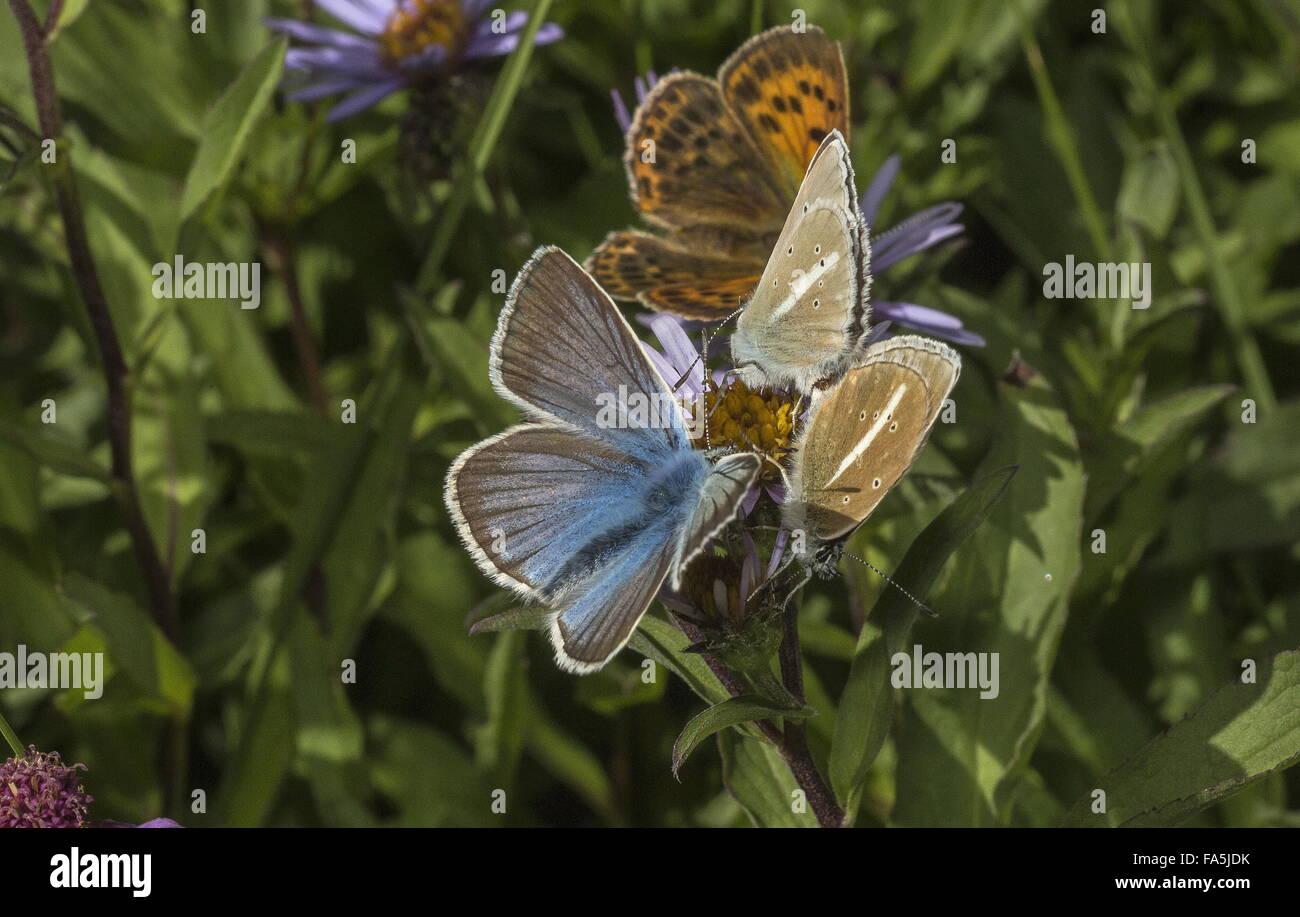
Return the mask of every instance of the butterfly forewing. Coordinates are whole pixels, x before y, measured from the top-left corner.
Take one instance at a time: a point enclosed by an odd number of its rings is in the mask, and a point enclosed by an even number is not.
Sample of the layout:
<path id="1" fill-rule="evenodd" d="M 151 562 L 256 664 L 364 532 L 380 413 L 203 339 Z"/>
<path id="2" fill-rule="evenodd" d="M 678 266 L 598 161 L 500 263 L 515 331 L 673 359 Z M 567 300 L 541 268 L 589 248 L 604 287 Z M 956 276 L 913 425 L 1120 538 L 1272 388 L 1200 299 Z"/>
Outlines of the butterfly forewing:
<path id="1" fill-rule="evenodd" d="M 819 147 L 757 286 L 738 321 L 732 352 L 747 382 L 792 383 L 805 392 L 836 368 L 856 347 L 867 320 L 868 253 L 856 200 L 856 191 L 847 147 L 839 133 L 832 133 Z"/>
<path id="2" fill-rule="evenodd" d="M 749 134 L 724 101 L 717 82 L 693 73 L 673 73 L 663 79 L 647 94 L 628 133 L 626 161 L 634 204 L 647 220 L 672 229 L 702 224 L 729 227 L 753 234 L 775 231 L 784 215 L 786 197 L 774 181 Z"/>
<path id="3" fill-rule="evenodd" d="M 861 363 L 845 375 L 838 385 L 815 398 L 796 453 L 783 522 L 790 530 L 802 530 L 818 541 L 833 541 L 847 536 L 870 515 L 916 459 L 960 371 L 960 358 L 949 347 L 927 339 L 907 335 L 872 345 Z"/>
<path id="4" fill-rule="evenodd" d="M 767 31 L 745 42 L 720 69 L 718 78 L 726 98 L 752 136 L 784 187 L 791 193 L 800 185 L 810 159 L 824 138 L 834 130 L 848 136 L 848 86 L 840 47 L 815 26 L 801 33 L 783 27 Z"/>

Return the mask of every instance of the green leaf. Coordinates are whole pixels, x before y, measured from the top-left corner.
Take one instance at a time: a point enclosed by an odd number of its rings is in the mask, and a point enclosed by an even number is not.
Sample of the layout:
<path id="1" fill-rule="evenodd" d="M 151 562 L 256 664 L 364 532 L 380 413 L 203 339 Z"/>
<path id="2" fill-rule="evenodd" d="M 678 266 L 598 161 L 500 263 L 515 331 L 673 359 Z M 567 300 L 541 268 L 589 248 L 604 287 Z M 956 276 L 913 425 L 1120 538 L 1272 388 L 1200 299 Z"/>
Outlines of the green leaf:
<path id="1" fill-rule="evenodd" d="M 469 629 L 471 636 L 483 633 L 528 630 L 545 630 L 556 613 L 546 608 L 533 606 L 514 608 L 486 617 L 474 623 Z"/>
<path id="2" fill-rule="evenodd" d="M 63 436 L 55 432 L 40 433 L 6 419 L 0 419 L 0 440 L 24 452 L 40 464 L 60 474 L 96 480 L 108 484 L 111 479 L 109 471 L 87 456 L 84 449 L 78 447 Z"/>
<path id="3" fill-rule="evenodd" d="M 734 697 L 708 708 L 695 716 L 685 726 L 674 744 L 672 754 L 672 769 L 674 777 L 691 752 L 706 738 L 732 726 L 759 720 L 802 719 L 815 715 L 816 711 L 808 706 L 794 709 L 775 704 L 765 698 L 755 695 L 743 695 Z"/>
<path id="4" fill-rule="evenodd" d="M 508 789 L 512 787 L 527 728 L 527 666 L 524 652 L 524 634 L 516 629 L 499 634 L 489 656 L 483 686 L 488 721 L 476 732 L 476 763 L 493 776 L 497 785 Z"/>
<path id="5" fill-rule="evenodd" d="M 678 630 L 662 620 L 648 616 L 642 619 L 628 644 L 630 648 L 655 661 L 681 677 L 702 699 L 711 704 L 718 704 L 731 696 L 718 680 L 700 654 L 683 652 L 692 642 Z"/>
<path id="6" fill-rule="evenodd" d="M 1280 653 L 1260 667 L 1256 684 L 1233 683 L 1217 692 L 1191 714 L 1145 746 L 1134 757 L 1111 772 L 1096 785 L 1106 793 L 1106 814 L 1094 814 L 1091 790 L 1068 810 L 1061 824 L 1068 826 L 1151 826 L 1176 825 L 1198 811 L 1264 777 L 1300 762 L 1300 650 Z"/>
<path id="7" fill-rule="evenodd" d="M 1130 161 L 1125 169 L 1117 203 L 1118 217 L 1141 225 L 1158 239 L 1164 239 L 1173 222 L 1181 196 L 1176 163 L 1166 147 L 1161 145 L 1143 152 L 1137 159 Z"/>
<path id="8" fill-rule="evenodd" d="M 206 114 L 200 132 L 200 142 L 185 182 L 180 213 L 181 220 L 185 220 L 215 191 L 226 183 L 239 159 L 253 126 L 262 115 L 281 76 L 288 39 L 281 37 L 273 41 L 252 59 Z"/>
<path id="9" fill-rule="evenodd" d="M 1006 825 L 1014 798 L 1045 719 L 1049 678 L 1065 623 L 1071 590 L 1080 570 L 1084 476 L 1073 429 L 1050 388 L 1041 376 L 1022 389 L 1002 383 L 996 423 L 998 434 L 982 468 L 1019 465 L 1013 485 L 992 510 L 978 537 L 962 547 L 934 604 L 944 612 L 939 620 L 925 622 L 925 633 L 915 640 L 924 652 L 982 653 L 989 667 L 997 660 L 996 696 L 986 698 L 978 687 L 911 688 L 908 692 L 910 715 L 903 718 L 898 736 L 897 803 L 892 816 L 899 825 Z M 931 779 L 942 770 L 943 781 Z"/>
<path id="10" fill-rule="evenodd" d="M 889 730 L 896 691 L 890 685 L 891 657 L 906 644 L 919 611 L 896 589 L 884 591 L 859 634 L 849 674 L 838 707 L 830 755 L 830 779 L 838 799 L 848 808 L 856 798 Z M 912 544 L 894 576 L 922 600 L 950 555 L 973 533 L 1005 491 L 1017 469 L 1010 467 L 997 470 L 976 482 L 935 518 Z"/>
<path id="11" fill-rule="evenodd" d="M 796 800 L 801 798 L 802 791 L 788 766 L 774 747 L 767 741 L 743 736 L 735 730 L 724 730 L 717 735 L 723 766 L 723 781 L 728 791 L 757 827 L 818 827 L 816 816 L 806 804 L 799 807 L 804 811 L 796 811 Z"/>
<path id="12" fill-rule="evenodd" d="M 150 617 L 127 596 L 112 591 L 76 573 L 71 573 L 65 579 L 63 586 L 65 594 L 88 614 L 88 623 L 103 634 L 111 660 L 141 692 L 160 701 L 159 712 L 174 715 L 186 716 L 191 708 L 197 678 L 188 661 L 173 647 Z"/>

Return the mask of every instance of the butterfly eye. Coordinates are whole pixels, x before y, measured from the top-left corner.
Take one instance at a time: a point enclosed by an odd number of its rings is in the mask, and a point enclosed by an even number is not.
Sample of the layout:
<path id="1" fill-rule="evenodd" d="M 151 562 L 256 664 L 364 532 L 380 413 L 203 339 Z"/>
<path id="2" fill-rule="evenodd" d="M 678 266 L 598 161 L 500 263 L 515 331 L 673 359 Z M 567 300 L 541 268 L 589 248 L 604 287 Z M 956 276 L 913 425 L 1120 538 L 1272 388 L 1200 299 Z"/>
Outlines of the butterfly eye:
<path id="1" fill-rule="evenodd" d="M 847 504 L 851 501 L 849 496 L 845 496 L 843 499 L 843 504 Z"/>
<path id="2" fill-rule="evenodd" d="M 898 426 L 897 422 L 892 422 L 889 427 L 889 432 L 895 432 Z"/>
<path id="3" fill-rule="evenodd" d="M 821 259 L 819 264 L 821 267 L 825 267 L 825 259 Z"/>
<path id="4" fill-rule="evenodd" d="M 809 206 L 806 202 L 802 208 L 802 212 L 806 214 L 808 212 Z"/>
<path id="5" fill-rule="evenodd" d="M 879 415 L 879 411 L 874 411 L 872 417 L 873 420 L 878 419 Z"/>
<path id="6" fill-rule="evenodd" d="M 878 489 L 882 483 L 880 478 L 875 478 L 872 482 L 873 489 Z"/>
<path id="7" fill-rule="evenodd" d="M 787 248 L 787 255 L 793 255 L 794 251 L 793 245 Z"/>
<path id="8" fill-rule="evenodd" d="M 820 304 L 820 303 L 819 299 L 814 299 L 813 302 L 813 307 L 815 308 L 819 308 Z"/>
<path id="9" fill-rule="evenodd" d="M 866 417 L 866 413 L 865 410 L 861 412 L 860 413 L 859 417 L 860 421 L 865 421 Z"/>
<path id="10" fill-rule="evenodd" d="M 815 246 L 814 250 L 815 254 L 820 254 L 821 248 L 819 244 Z"/>

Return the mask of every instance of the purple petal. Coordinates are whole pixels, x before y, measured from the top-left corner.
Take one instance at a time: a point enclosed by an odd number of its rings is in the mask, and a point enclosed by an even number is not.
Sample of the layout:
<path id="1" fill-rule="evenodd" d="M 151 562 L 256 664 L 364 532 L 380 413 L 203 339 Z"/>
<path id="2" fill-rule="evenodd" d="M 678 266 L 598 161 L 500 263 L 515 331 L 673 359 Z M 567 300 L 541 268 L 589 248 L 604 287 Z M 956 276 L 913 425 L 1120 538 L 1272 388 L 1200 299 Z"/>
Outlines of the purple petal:
<path id="1" fill-rule="evenodd" d="M 878 275 L 892 265 L 962 232 L 964 227 L 952 221 L 961 213 L 962 205 L 948 201 L 914 215 L 886 232 L 872 239 L 872 271 Z"/>
<path id="2" fill-rule="evenodd" d="M 781 529 L 778 533 L 774 542 L 772 553 L 765 576 L 765 579 L 771 578 L 778 568 L 782 559 L 790 534 L 787 530 Z"/>
<path id="3" fill-rule="evenodd" d="M 349 33 L 318 25 L 285 18 L 269 17 L 262 20 L 269 27 L 305 42 L 337 48 L 374 48 L 374 43 L 368 39 Z"/>
<path id="4" fill-rule="evenodd" d="M 183 826 L 169 818 L 159 817 L 138 825 L 139 828 L 182 828 Z"/>
<path id="5" fill-rule="evenodd" d="M 285 94 L 288 101 L 309 101 L 351 90 L 367 85 L 367 81 L 354 76 L 326 78 L 311 84 L 295 88 Z"/>
<path id="6" fill-rule="evenodd" d="M 645 342 L 641 342 L 642 349 L 669 386 L 673 385 L 682 375 L 666 357 L 653 347 Z M 682 398 L 693 401 L 697 398 L 699 393 L 691 389 L 690 380 L 688 379 L 673 393 Z"/>
<path id="7" fill-rule="evenodd" d="M 486 35 L 476 34 L 470 40 L 465 51 L 465 57 L 472 59 L 499 56 L 511 53 L 518 45 L 521 32 L 504 34 L 490 34 Z M 545 23 L 539 28 L 534 41 L 534 47 L 546 45 L 563 37 L 564 33 L 561 27 L 554 23 Z"/>
<path id="8" fill-rule="evenodd" d="M 901 158 L 896 154 L 888 157 L 882 165 L 876 172 L 860 200 L 860 210 L 868 225 L 873 224 L 880 205 L 896 177 L 900 168 Z"/>
<path id="9" fill-rule="evenodd" d="M 699 353 L 682 327 L 678 319 L 668 313 L 659 313 L 648 319 L 648 325 L 662 347 L 667 358 L 672 365 L 675 374 L 668 378 L 670 386 L 684 375 L 691 391 L 698 393 L 704 390 L 705 368 Z"/>
<path id="10" fill-rule="evenodd" d="M 913 303 L 879 300 L 871 302 L 874 313 L 901 324 L 916 328 L 946 330 L 962 328 L 962 322 L 956 317 L 932 308 Z"/>
<path id="11" fill-rule="evenodd" d="M 351 0 L 316 0 L 316 5 L 335 18 L 364 34 L 376 35 L 382 32 L 389 16 L 396 7 L 396 3 L 390 2 L 383 4 L 374 2 L 358 3 Z"/>
<path id="12" fill-rule="evenodd" d="M 893 322 L 955 343 L 974 346 L 984 346 L 986 342 L 981 336 L 964 328 L 960 319 L 941 311 L 913 303 L 886 301 L 873 301 L 872 306 L 874 314 L 885 318 L 884 325 Z"/>
<path id="13" fill-rule="evenodd" d="M 395 78 L 388 81 L 357 91 L 334 107 L 327 116 L 327 121 L 335 122 L 351 116 L 372 106 L 394 92 L 405 86 L 405 81 L 399 78 Z"/>
<path id="14" fill-rule="evenodd" d="M 750 488 L 742 500 L 741 507 L 741 517 L 747 517 L 750 515 L 757 504 L 763 492 L 763 488 L 760 484 Z"/>
<path id="15" fill-rule="evenodd" d="M 285 65 L 286 69 L 322 72 L 332 71 L 337 73 L 361 76 L 366 75 L 380 77 L 387 75 L 380 63 L 375 50 L 344 49 L 317 47 L 315 48 L 290 48 L 286 54 Z"/>
<path id="16" fill-rule="evenodd" d="M 461 9 L 466 19 L 472 20 L 480 18 L 482 14 L 493 0 L 461 0 Z"/>
<path id="17" fill-rule="evenodd" d="M 622 98 L 617 89 L 611 89 L 610 92 L 613 105 L 615 118 L 622 132 L 625 133 L 630 129 L 632 118 Z"/>

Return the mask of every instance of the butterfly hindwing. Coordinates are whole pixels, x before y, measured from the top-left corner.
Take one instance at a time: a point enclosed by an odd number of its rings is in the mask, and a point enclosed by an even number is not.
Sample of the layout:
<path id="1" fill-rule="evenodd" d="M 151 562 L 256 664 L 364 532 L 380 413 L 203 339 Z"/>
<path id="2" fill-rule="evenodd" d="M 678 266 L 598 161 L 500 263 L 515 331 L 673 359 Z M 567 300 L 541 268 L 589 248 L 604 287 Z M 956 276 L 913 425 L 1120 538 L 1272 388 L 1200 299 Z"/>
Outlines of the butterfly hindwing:
<path id="1" fill-rule="evenodd" d="M 688 240 L 666 239 L 638 231 L 618 231 L 609 234 L 588 259 L 587 267 L 601 286 L 615 299 L 638 299 L 653 310 L 670 312 L 692 319 L 716 320 L 730 315 L 752 291 L 755 281 L 752 258 L 739 258 L 722 252 L 718 245 L 691 248 Z"/>
<path id="2" fill-rule="evenodd" d="M 953 349 L 929 339 L 902 335 L 870 346 L 860 364 L 845 374 L 837 386 L 815 396 L 797 448 L 790 483 L 790 495 L 783 510 L 783 525 L 792 530 L 802 530 L 816 540 L 826 542 L 846 537 L 867 518 L 914 462 L 959 374 L 960 359 Z"/>
<path id="3" fill-rule="evenodd" d="M 725 98 L 750 133 L 789 196 L 798 188 L 811 158 L 825 137 L 836 130 L 847 137 L 849 128 L 847 79 L 840 47 L 816 27 L 810 27 L 800 34 L 787 27 L 773 28 L 750 39 L 725 62 L 717 75 Z"/>

